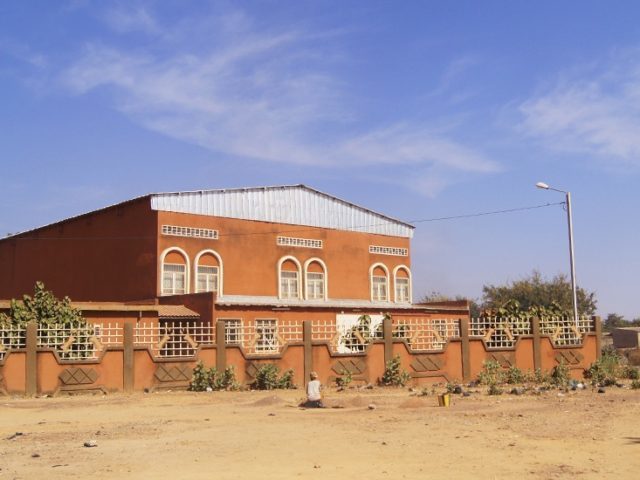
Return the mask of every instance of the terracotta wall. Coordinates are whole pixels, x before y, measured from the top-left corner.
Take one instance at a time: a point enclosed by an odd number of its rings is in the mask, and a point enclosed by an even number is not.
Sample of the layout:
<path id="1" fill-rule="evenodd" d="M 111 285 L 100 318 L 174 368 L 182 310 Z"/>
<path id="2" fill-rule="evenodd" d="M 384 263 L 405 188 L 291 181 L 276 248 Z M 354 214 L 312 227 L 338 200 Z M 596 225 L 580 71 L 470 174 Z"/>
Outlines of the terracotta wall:
<path id="1" fill-rule="evenodd" d="M 311 227 L 168 212 L 158 212 L 158 258 L 169 248 L 176 247 L 186 252 L 191 266 L 190 291 L 195 292 L 195 276 L 194 261 L 199 253 L 208 249 L 214 250 L 222 259 L 224 272 L 223 291 L 224 295 L 257 295 L 278 296 L 277 264 L 280 259 L 287 256 L 294 256 L 302 266 L 310 258 L 319 258 L 326 264 L 328 279 L 328 297 L 336 299 L 370 299 L 369 270 L 374 263 L 383 263 L 390 271 L 389 291 L 393 298 L 393 269 L 399 265 L 410 266 L 410 257 L 370 254 L 369 245 L 410 248 L 410 239 L 357 232 L 350 232 Z M 219 230 L 219 240 L 161 235 L 162 225 L 205 228 Z M 323 240 L 323 249 L 278 246 L 275 241 L 279 235 L 300 238 Z M 159 278 L 161 266 L 157 265 Z M 158 284 L 158 295 L 160 295 L 160 284 Z"/>
<path id="2" fill-rule="evenodd" d="M 0 265 L 3 273 L 0 277 L 0 299 L 21 298 L 23 294 L 33 292 L 35 281 L 41 281 L 59 297 L 68 296 L 75 301 L 118 301 L 151 298 L 155 296 L 156 289 L 157 213 L 151 210 L 147 197 L 91 213 L 14 237 L 0 240 Z"/>

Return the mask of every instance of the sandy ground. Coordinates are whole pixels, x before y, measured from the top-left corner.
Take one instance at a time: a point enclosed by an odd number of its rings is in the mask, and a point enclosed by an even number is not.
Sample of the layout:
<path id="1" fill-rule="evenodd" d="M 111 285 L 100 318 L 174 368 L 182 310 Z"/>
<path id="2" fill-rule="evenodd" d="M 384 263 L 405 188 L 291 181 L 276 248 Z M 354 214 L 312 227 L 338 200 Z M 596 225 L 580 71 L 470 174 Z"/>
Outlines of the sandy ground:
<path id="1" fill-rule="evenodd" d="M 344 407 L 305 411 L 296 407 L 301 391 L 199 393 L 173 392 L 127 395 L 120 394 L 28 399 L 0 398 L 0 479 L 115 478 L 181 479 L 216 478 L 316 478 L 321 479 L 469 478 L 488 479 L 519 478 L 640 479 L 640 391 L 614 388 L 601 395 L 588 389 L 559 396 L 557 391 L 536 395 L 490 397 L 477 392 L 468 397 L 455 396 L 451 408 L 439 408 L 435 396 L 417 397 L 406 389 L 328 391 L 327 403 Z M 98 443 L 93 449 L 84 447 L 83 442 L 93 439 Z"/>

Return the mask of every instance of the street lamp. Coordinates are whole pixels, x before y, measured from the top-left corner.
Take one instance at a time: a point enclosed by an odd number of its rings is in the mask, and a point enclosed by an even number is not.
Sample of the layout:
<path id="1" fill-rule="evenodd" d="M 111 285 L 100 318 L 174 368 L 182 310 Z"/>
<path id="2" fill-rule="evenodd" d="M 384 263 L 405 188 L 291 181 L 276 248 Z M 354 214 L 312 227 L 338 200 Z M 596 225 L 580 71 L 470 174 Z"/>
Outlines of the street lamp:
<path id="1" fill-rule="evenodd" d="M 542 182 L 538 182 L 535 187 L 547 190 L 551 190 L 565 194 L 567 212 L 568 228 L 570 257 L 571 279 L 573 310 L 574 321 L 577 329 L 579 329 L 577 295 L 574 256 L 573 233 L 572 221 L 571 198 L 570 192 L 557 189 L 551 187 L 547 184 Z"/>

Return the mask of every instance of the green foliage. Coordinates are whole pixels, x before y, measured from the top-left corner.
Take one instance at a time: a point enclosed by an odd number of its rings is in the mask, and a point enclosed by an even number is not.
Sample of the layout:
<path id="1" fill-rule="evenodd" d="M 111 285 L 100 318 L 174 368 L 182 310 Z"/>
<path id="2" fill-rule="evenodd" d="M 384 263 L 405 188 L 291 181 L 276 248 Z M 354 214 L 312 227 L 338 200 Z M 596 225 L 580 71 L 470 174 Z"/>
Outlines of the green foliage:
<path id="1" fill-rule="evenodd" d="M 351 384 L 353 379 L 352 374 L 352 372 L 348 370 L 342 370 L 341 374 L 342 375 L 336 378 L 336 383 L 338 387 L 346 388 Z"/>
<path id="2" fill-rule="evenodd" d="M 379 332 L 372 331 L 371 324 L 371 319 L 369 315 L 361 315 L 358 319 L 357 323 L 348 331 L 344 335 L 342 341 L 345 346 L 350 349 L 355 349 L 363 343 L 362 340 L 366 343 L 370 342 L 372 338 L 377 336 Z M 379 335 L 382 336 L 381 329 Z"/>
<path id="3" fill-rule="evenodd" d="M 550 375 L 546 372 L 539 368 L 537 368 L 534 373 L 533 376 L 533 382 L 537 383 L 538 384 L 544 384 L 549 383 L 551 382 Z"/>
<path id="4" fill-rule="evenodd" d="M 634 320 L 628 321 L 621 315 L 614 313 L 609 313 L 603 323 L 603 331 L 610 332 L 615 328 L 640 327 L 640 318 Z"/>
<path id="5" fill-rule="evenodd" d="M 391 360 L 387 362 L 384 374 L 379 383 L 384 386 L 405 386 L 411 377 L 409 373 L 402 369 L 401 364 L 401 360 L 398 355 Z"/>
<path id="6" fill-rule="evenodd" d="M 635 380 L 640 380 L 640 371 L 638 368 L 627 365 L 627 366 L 623 367 L 622 372 L 622 377 L 626 379 Z"/>
<path id="7" fill-rule="evenodd" d="M 553 385 L 561 387 L 569 384 L 570 380 L 570 371 L 567 365 L 565 365 L 562 361 L 553 368 L 551 373 L 550 380 Z"/>
<path id="8" fill-rule="evenodd" d="M 500 395 L 504 392 L 503 391 L 498 385 L 494 384 L 490 384 L 488 390 L 488 395 Z"/>
<path id="9" fill-rule="evenodd" d="M 492 315 L 501 315 L 499 309 L 504 308 L 510 302 L 517 302 L 518 310 L 533 315 L 571 315 L 573 310 L 571 286 L 566 276 L 562 274 L 557 275 L 550 280 L 543 278 L 540 272 L 534 270 L 531 275 L 520 280 L 511 282 L 504 285 L 484 285 L 483 290 L 482 309 L 491 311 Z M 577 288 L 578 312 L 583 315 L 593 315 L 596 310 L 597 301 L 593 292 L 588 292 L 582 288 Z"/>
<path id="10" fill-rule="evenodd" d="M 584 376 L 591 379 L 592 385 L 601 386 L 614 385 L 616 381 L 623 374 L 622 357 L 614 350 L 609 350 L 603 349 L 601 358 L 595 362 L 584 372 Z"/>
<path id="11" fill-rule="evenodd" d="M 235 375 L 234 366 L 227 367 L 224 371 L 218 372 L 215 367 L 206 368 L 200 360 L 194 368 L 190 385 L 188 390 L 195 391 L 205 391 L 209 388 L 213 390 L 235 390 L 239 388 Z"/>
<path id="12" fill-rule="evenodd" d="M 294 373 L 292 369 L 287 370 L 280 377 L 280 372 L 278 366 L 270 363 L 260 365 L 255 376 L 254 381 L 251 386 L 255 389 L 260 390 L 287 389 L 295 388 L 293 381 L 293 377 Z"/>
<path id="13" fill-rule="evenodd" d="M 506 377 L 506 382 L 509 384 L 515 384 L 524 383 L 526 379 L 525 375 L 517 366 L 512 366 L 508 368 L 505 375 Z"/>
<path id="14" fill-rule="evenodd" d="M 488 360 L 483 363 L 483 370 L 479 373 L 478 378 L 478 383 L 489 386 L 504 383 L 505 377 L 503 369 L 499 362 L 492 360 Z"/>
<path id="15" fill-rule="evenodd" d="M 640 380 L 633 380 L 631 383 L 631 389 L 640 389 Z"/>
<path id="16" fill-rule="evenodd" d="M 65 297 L 61 300 L 57 299 L 52 292 L 46 290 L 43 282 L 36 282 L 33 297 L 24 294 L 22 301 L 14 299 L 11 300 L 8 314 L 0 314 L 0 325 L 5 325 L 25 327 L 29 322 L 33 321 L 40 325 L 64 325 L 68 328 L 82 327 L 87 325 L 86 321 L 79 310 L 71 306 L 71 301 L 69 297 Z"/>

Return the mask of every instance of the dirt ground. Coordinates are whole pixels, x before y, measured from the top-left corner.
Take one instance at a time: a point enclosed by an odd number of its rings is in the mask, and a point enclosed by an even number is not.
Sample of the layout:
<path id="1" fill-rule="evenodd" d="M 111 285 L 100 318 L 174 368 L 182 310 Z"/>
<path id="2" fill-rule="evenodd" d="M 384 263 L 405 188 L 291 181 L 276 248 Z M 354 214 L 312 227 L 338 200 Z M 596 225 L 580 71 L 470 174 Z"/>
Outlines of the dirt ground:
<path id="1" fill-rule="evenodd" d="M 523 478 L 640 479 L 640 390 L 610 388 L 602 395 L 590 389 L 558 395 L 557 391 L 535 394 L 490 396 L 479 392 L 468 397 L 454 396 L 451 408 L 438 408 L 436 396 L 419 397 L 405 389 L 361 389 L 327 393 L 327 403 L 335 408 L 304 410 L 297 408 L 302 391 L 197 393 L 172 392 L 126 395 L 120 394 L 28 399 L 0 398 L 0 479 L 117 478 L 187 479 L 212 478 L 316 478 L 321 479 L 471 478 L 486 479 Z M 94 439 L 98 446 L 88 449 L 83 443 Z"/>

